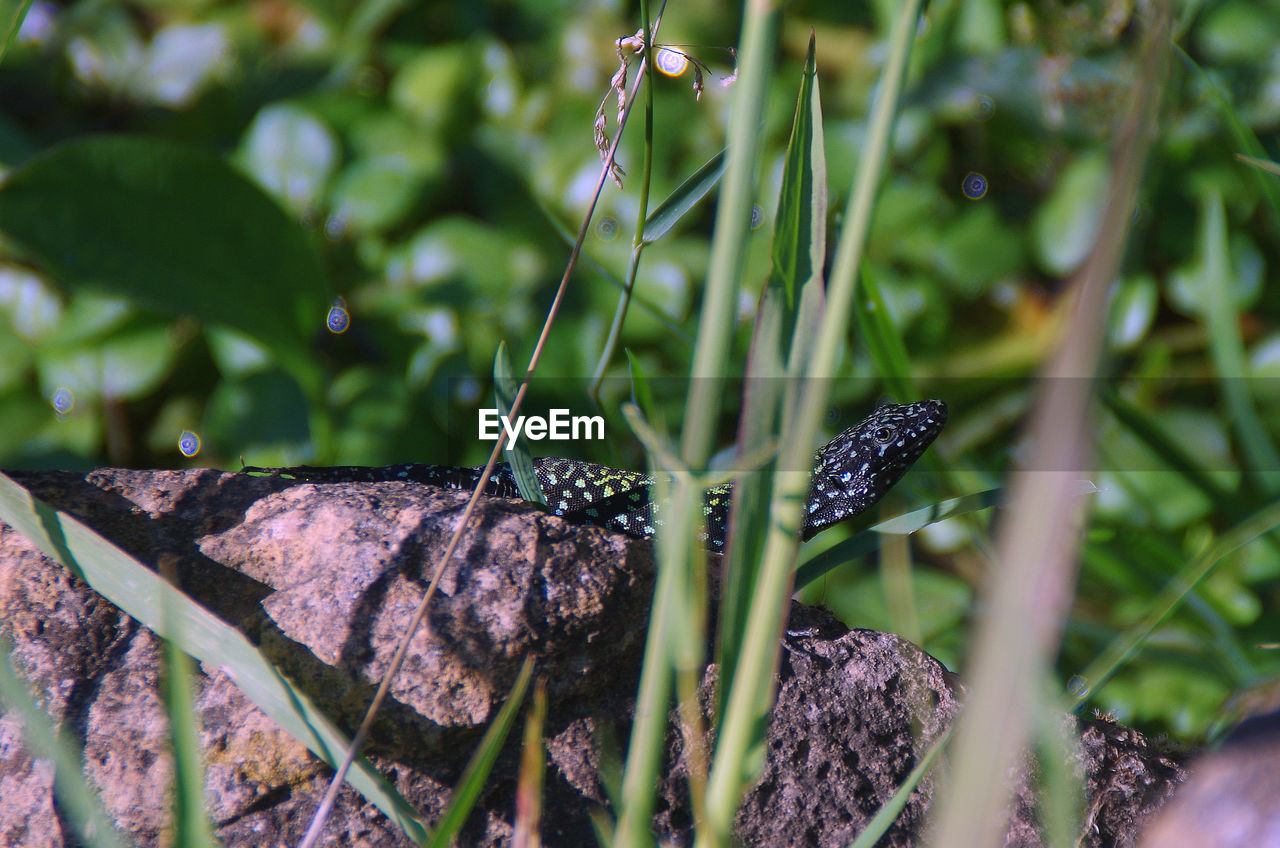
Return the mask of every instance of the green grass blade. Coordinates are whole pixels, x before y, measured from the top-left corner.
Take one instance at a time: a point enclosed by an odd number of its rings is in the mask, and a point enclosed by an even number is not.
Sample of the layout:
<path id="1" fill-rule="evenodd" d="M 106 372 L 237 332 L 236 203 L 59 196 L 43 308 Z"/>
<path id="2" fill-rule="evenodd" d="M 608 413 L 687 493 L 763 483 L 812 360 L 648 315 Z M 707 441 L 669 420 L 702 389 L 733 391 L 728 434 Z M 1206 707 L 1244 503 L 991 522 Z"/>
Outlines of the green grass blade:
<path id="1" fill-rule="evenodd" d="M 678 323 L 671 318 L 663 309 L 641 294 L 633 292 L 631 301 L 644 309 L 650 316 L 664 325 L 672 334 L 683 342 L 692 344 L 692 336 Z M 567 246 L 572 248 L 576 242 L 576 234 L 569 231 L 540 198 L 535 198 L 538 207 L 547 222 Z M 584 250 L 580 254 L 580 260 L 588 265 L 607 282 L 620 291 L 626 291 L 626 284 L 614 274 L 598 262 Z"/>
<path id="2" fill-rule="evenodd" d="M 648 245 L 659 240 L 709 193 L 724 173 L 727 152 L 722 149 L 677 187 L 646 219 L 642 243 Z"/>
<path id="3" fill-rule="evenodd" d="M 295 688 L 244 636 L 110 542 L 67 514 L 51 508 L 6 476 L 0 474 L 0 518 L 21 533 L 48 556 L 60 562 L 102 596 L 192 657 L 226 670 L 236 684 L 264 713 L 330 765 L 341 761 L 349 741 L 302 691 Z M 415 811 L 367 760 L 359 759 L 348 776 L 349 783 L 417 842 L 426 841 L 426 830 Z M 171 613 L 167 621 L 161 611 L 163 603 L 170 605 Z"/>
<path id="4" fill-rule="evenodd" d="M 181 651 L 173 641 L 166 640 L 163 692 L 172 735 L 175 776 L 173 810 L 176 845 L 191 848 L 216 845 L 212 824 L 204 808 L 204 771 L 195 709 L 191 693 L 191 682 L 194 670 L 190 657 Z"/>
<path id="5" fill-rule="evenodd" d="M 1250 394 L 1249 368 L 1240 331 L 1239 315 L 1232 301 L 1233 288 L 1224 210 L 1221 195 L 1215 190 L 1205 198 L 1200 236 L 1200 249 L 1203 259 L 1201 288 L 1206 302 L 1211 352 L 1234 427 L 1240 439 L 1248 473 L 1263 491 L 1273 495 L 1280 486 L 1280 456 L 1257 412 Z"/>
<path id="6" fill-rule="evenodd" d="M 898 329 L 893 322 L 877 280 L 869 266 L 863 263 L 860 284 L 855 293 L 854 306 L 862 338 L 888 393 L 896 402 L 907 403 L 920 399 L 914 388 L 906 345 Z"/>
<path id="7" fill-rule="evenodd" d="M 1267 152 L 1253 131 L 1244 122 L 1231 104 L 1229 96 L 1215 80 L 1179 45 L 1175 43 L 1171 46 L 1210 95 L 1224 121 L 1233 141 L 1248 156 L 1258 160 L 1267 160 Z M 1256 175 L 1261 189 L 1271 208 L 1275 221 L 1280 223 L 1280 184 L 1267 178 L 1255 168 L 1252 172 Z"/>
<path id="8" fill-rule="evenodd" d="M 912 794 L 920 783 L 933 767 L 950 738 L 951 731 L 950 728 L 937 738 L 900 786 L 890 800 L 880 808 L 859 836 L 849 844 L 849 848 L 874 848 L 901 814 Z"/>
<path id="9" fill-rule="evenodd" d="M 466 767 L 448 808 L 438 824 L 428 845 L 432 848 L 446 848 L 453 843 L 477 800 L 516 718 L 532 676 L 534 665 L 533 656 L 528 656 L 525 661 L 502 708 L 487 729 L 477 749 Z"/>
<path id="10" fill-rule="evenodd" d="M 856 534 L 808 559 L 797 570 L 795 584 L 798 591 L 835 568 L 880 549 L 884 535 L 907 535 L 936 522 L 989 508 L 998 504 L 1005 491 L 1004 486 L 947 500 L 888 519 Z"/>
<path id="11" fill-rule="evenodd" d="M 755 194 L 761 135 L 760 130 L 767 88 L 772 76 L 772 59 L 777 33 L 778 8 L 747 4 L 739 46 L 739 65 L 728 129 L 724 182 L 717 207 L 709 266 L 696 338 L 680 452 L 686 464 L 697 471 L 704 468 L 713 450 L 723 393 L 707 388 L 732 370 L 728 364 L 736 321 L 748 225 Z"/>
<path id="12" fill-rule="evenodd" d="M 628 348 L 626 353 L 628 360 L 631 388 L 631 401 L 638 408 L 645 420 L 650 421 L 657 421 L 656 414 L 657 409 L 648 380 L 639 361 Z"/>
<path id="13" fill-rule="evenodd" d="M 544 801 L 544 785 L 546 770 L 546 743 L 544 739 L 547 699 L 545 684 L 540 681 L 535 687 L 532 707 L 526 717 L 520 766 L 517 782 L 513 848 L 527 848 L 540 844 L 539 833 L 542 809 Z"/>
<path id="14" fill-rule="evenodd" d="M 1270 160 L 1237 153 L 1234 158 L 1244 163 L 1260 169 L 1273 175 L 1280 176 L 1280 162 Z"/>
<path id="15" fill-rule="evenodd" d="M 127 844 L 102 806 L 95 791 L 90 787 L 82 772 L 82 753 L 68 743 L 66 737 L 58 734 L 46 713 L 31 697 L 26 683 L 12 665 L 13 647 L 5 635 L 0 632 L 0 700 L 22 723 L 24 745 L 32 755 L 53 763 L 55 792 L 59 808 L 64 811 L 68 822 L 84 844 L 102 848 L 123 848 Z"/>
<path id="16" fill-rule="evenodd" d="M 803 351 L 789 351 L 797 321 L 807 321 L 813 316 L 802 306 L 821 292 L 826 243 L 827 186 L 821 105 L 816 71 L 815 40 L 811 32 L 786 158 L 774 228 L 771 271 L 759 304 L 747 367 L 748 378 L 737 440 L 738 477 L 731 507 L 729 543 L 720 609 L 717 658 L 721 676 L 717 694 L 717 716 L 721 712 L 734 677 L 740 648 L 749 626 L 748 608 L 755 587 L 767 529 L 774 460 L 769 460 L 761 471 L 748 473 L 747 456 L 776 438 L 787 410 L 793 405 L 792 387 L 786 379 L 788 358 L 795 352 L 797 362 L 804 359 Z"/>
<path id="17" fill-rule="evenodd" d="M 1208 577 L 1222 559 L 1256 539 L 1280 528 L 1280 500 L 1257 512 L 1222 535 L 1204 552 L 1173 577 L 1153 602 L 1149 613 L 1143 620 L 1120 636 L 1078 675 L 1082 683 L 1077 693 L 1074 708 L 1077 712 L 1139 649 L 1146 640 L 1188 597 L 1198 584 Z"/>
<path id="18" fill-rule="evenodd" d="M 506 458 L 510 466 L 521 496 L 525 500 L 546 506 L 546 500 L 535 475 L 532 457 L 522 432 L 516 439 L 508 438 L 505 447 Z M 495 355 L 493 371 L 494 379 L 495 402 L 501 416 L 509 417 L 519 388 L 513 374 L 513 367 L 505 343 L 500 341 Z"/>
<path id="19" fill-rule="evenodd" d="M 847 223 L 837 250 L 826 306 L 811 357 L 804 370 L 807 379 L 796 410 L 784 427 L 783 452 L 773 484 L 769 525 L 760 574 L 750 606 L 751 630 L 743 644 L 737 671 L 720 726 L 707 795 L 709 827 L 713 839 L 726 840 L 743 791 L 755 776 L 763 758 L 763 734 L 774 693 L 774 673 L 780 648 L 778 639 L 793 586 L 802 506 L 809 484 L 810 449 L 826 411 L 832 376 L 837 373 L 837 356 L 845 345 L 856 278 L 870 226 L 872 208 L 881 178 L 919 9 L 917 0 L 908 0 L 898 6 L 889 37 L 886 58 L 845 219 Z"/>
<path id="20" fill-rule="evenodd" d="M 800 287 L 810 280 L 821 278 L 826 252 L 827 177 L 821 106 L 816 70 L 815 37 L 811 31 L 803 75 L 785 161 L 772 244 L 772 260 L 768 287 L 782 287 L 788 309 L 794 311 L 798 301 Z"/>
<path id="21" fill-rule="evenodd" d="M 33 1 L 34 0 L 21 0 L 14 9 L 13 14 L 5 31 L 3 40 L 0 44 L 0 61 L 2 61 L 14 39 L 20 30 Z"/>
<path id="22" fill-rule="evenodd" d="M 1233 493 L 1222 488 L 1191 454 L 1152 423 L 1147 416 L 1113 389 L 1104 389 L 1098 394 L 1108 411 L 1162 461 L 1165 467 L 1176 472 L 1206 495 L 1211 501 L 1222 506 L 1230 513 L 1237 516 L 1245 515 L 1247 509 L 1242 500 Z"/>

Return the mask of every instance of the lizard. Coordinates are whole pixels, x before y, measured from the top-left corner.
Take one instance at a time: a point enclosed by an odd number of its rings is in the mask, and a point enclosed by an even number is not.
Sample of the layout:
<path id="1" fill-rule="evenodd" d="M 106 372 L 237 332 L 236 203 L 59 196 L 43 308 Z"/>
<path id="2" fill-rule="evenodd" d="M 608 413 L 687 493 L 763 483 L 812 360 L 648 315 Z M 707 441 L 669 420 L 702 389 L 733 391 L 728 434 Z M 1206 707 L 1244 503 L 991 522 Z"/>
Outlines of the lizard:
<path id="1" fill-rule="evenodd" d="M 905 404 L 883 404 L 854 426 L 840 433 L 816 452 L 810 490 L 803 510 L 802 538 L 806 540 L 825 528 L 867 510 L 895 485 L 939 434 L 947 419 L 947 405 L 938 399 Z M 551 512 L 572 522 L 593 524 L 637 538 L 651 538 L 661 520 L 649 497 L 654 478 L 646 474 L 565 458 L 545 457 L 534 459 L 534 471 Z M 411 463 L 381 467 L 341 466 L 244 467 L 241 472 L 283 476 L 306 482 L 415 482 L 453 489 L 473 490 L 483 469 Z M 707 490 L 704 503 L 707 549 L 722 553 L 726 542 L 732 482 Z M 509 464 L 497 464 L 483 492 L 491 496 L 520 498 Z"/>

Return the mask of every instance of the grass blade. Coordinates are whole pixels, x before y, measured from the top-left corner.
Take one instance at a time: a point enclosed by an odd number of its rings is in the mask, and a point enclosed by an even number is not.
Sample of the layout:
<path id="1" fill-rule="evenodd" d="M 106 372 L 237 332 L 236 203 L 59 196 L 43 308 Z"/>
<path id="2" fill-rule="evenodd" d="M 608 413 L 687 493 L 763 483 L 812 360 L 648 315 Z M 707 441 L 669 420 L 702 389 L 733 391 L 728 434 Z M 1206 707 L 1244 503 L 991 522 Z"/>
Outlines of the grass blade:
<path id="1" fill-rule="evenodd" d="M 502 708 L 487 729 L 478 747 L 465 769 L 448 808 L 438 824 L 430 842 L 430 848 L 446 848 L 453 843 L 475 804 L 515 720 L 533 673 L 534 661 L 531 655 L 525 661 Z"/>
<path id="2" fill-rule="evenodd" d="M 521 761 L 516 793 L 516 812 L 512 848 L 533 848 L 541 844 L 539 829 L 543 799 L 543 789 L 546 766 L 544 727 L 547 708 L 546 686 L 539 682 L 535 689 L 532 709 L 526 718 Z"/>
<path id="3" fill-rule="evenodd" d="M 1252 478 L 1265 493 L 1274 494 L 1280 486 L 1280 456 L 1258 414 L 1249 392 L 1251 381 L 1247 379 L 1249 369 L 1240 332 L 1239 316 L 1232 302 L 1232 280 L 1224 210 L 1221 196 L 1215 189 L 1205 198 L 1200 236 L 1200 248 L 1203 259 L 1201 286 L 1207 308 L 1210 348 L 1217 370 L 1220 384 Z"/>
<path id="4" fill-rule="evenodd" d="M 0 700 L 22 723 L 24 746 L 35 756 L 53 763 L 56 799 L 72 828 L 85 844 L 103 848 L 123 848 L 127 844 L 102 806 L 95 791 L 90 787 L 82 772 L 82 753 L 66 742 L 66 738 L 58 734 L 47 714 L 31 697 L 26 683 L 12 665 L 13 647 L 6 635 L 0 634 Z"/>
<path id="5" fill-rule="evenodd" d="M 809 486 L 810 448 L 824 416 L 838 354 L 844 347 L 853 293 L 886 156 L 919 8 L 917 0 L 908 0 L 897 7 L 888 41 L 888 51 L 846 216 L 847 224 L 837 249 L 826 308 L 814 343 L 813 354 L 804 371 L 806 379 L 797 408 L 784 428 L 783 453 L 773 484 L 769 523 L 760 573 L 750 605 L 751 631 L 744 640 L 737 671 L 720 726 L 715 759 L 708 789 L 709 840 L 726 841 L 743 791 L 757 772 L 763 755 L 762 744 L 765 720 L 773 700 L 775 672 L 780 644 L 778 639 L 793 586 L 802 504 Z"/>
<path id="6" fill-rule="evenodd" d="M 826 249 L 827 177 L 820 94 L 816 73 L 815 36 L 812 29 L 783 173 L 772 245 L 772 261 L 768 287 L 782 287 L 788 310 L 794 312 L 798 299 L 800 287 L 810 280 L 821 278 Z"/>
<path id="7" fill-rule="evenodd" d="M 710 191 L 720 179 L 725 169 L 726 151 L 722 149 L 683 182 L 650 214 L 645 223 L 642 244 L 651 244 L 662 238 L 680 219 L 697 205 Z"/>
<path id="8" fill-rule="evenodd" d="M 217 845 L 210 819 L 205 811 L 203 794 L 205 779 L 199 737 L 199 728 L 191 692 L 191 682 L 194 672 L 191 658 L 181 650 L 173 640 L 163 640 L 161 695 L 170 724 L 174 765 L 174 792 L 172 804 L 176 845 L 192 848 Z M 176 559 L 166 556 L 158 563 L 161 576 L 172 586 L 178 586 Z M 169 595 L 162 599 L 160 612 L 167 627 L 180 627 Z"/>
<path id="9" fill-rule="evenodd" d="M 1273 175 L 1280 176 L 1280 162 L 1279 162 L 1238 153 L 1234 155 L 1237 160 L 1262 170 Z"/>
<path id="10" fill-rule="evenodd" d="M 950 738 L 951 730 L 949 729 L 937 738 L 900 786 L 890 800 L 884 804 L 855 840 L 850 843 L 849 848 L 874 848 L 896 820 L 906 806 L 911 794 L 933 767 Z"/>
<path id="11" fill-rule="evenodd" d="M 865 263 L 862 268 L 860 284 L 855 293 L 855 313 L 863 340 L 888 393 L 896 402 L 905 403 L 916 401 L 919 397 L 914 388 L 905 342 L 893 322 L 877 280 L 870 268 Z"/>
<path id="12" fill-rule="evenodd" d="M 998 504 L 1005 491 L 1004 486 L 944 501 L 881 522 L 817 554 L 801 565 L 796 574 L 795 583 L 797 591 L 818 579 L 830 571 L 855 559 L 878 550 L 882 544 L 884 535 L 907 535 L 936 522 L 989 508 Z"/>
<path id="13" fill-rule="evenodd" d="M 1248 156 L 1256 160 L 1266 160 L 1268 156 L 1265 148 L 1252 130 L 1245 123 L 1233 107 L 1228 95 L 1218 83 L 1179 45 L 1175 43 L 1171 47 L 1192 71 L 1200 83 L 1210 95 L 1224 121 L 1234 143 Z M 1256 169 L 1250 171 L 1256 175 L 1261 189 L 1268 202 L 1276 221 L 1280 223 L 1280 186 L 1273 180 L 1268 179 Z"/>
<path id="14" fill-rule="evenodd" d="M 1078 675 L 1082 684 L 1077 691 L 1074 708 L 1077 712 L 1138 650 L 1148 637 L 1187 599 L 1196 586 L 1209 576 L 1222 559 L 1254 540 L 1280 528 L 1280 500 L 1264 508 L 1223 534 L 1204 552 L 1173 577 L 1151 606 L 1151 610 L 1143 620 L 1120 636 Z"/>
<path id="15" fill-rule="evenodd" d="M 524 500 L 544 505 L 547 503 L 536 476 L 531 455 L 522 433 L 514 439 L 508 439 L 505 446 L 507 459 L 521 496 Z M 500 341 L 495 356 L 493 373 L 494 379 L 495 402 L 501 415 L 505 418 L 510 416 L 518 388 L 513 375 L 513 368 L 505 343 Z"/>
<path id="16" fill-rule="evenodd" d="M 1247 510 L 1242 500 L 1233 493 L 1221 487 L 1192 455 L 1160 429 L 1154 426 L 1149 418 L 1136 407 L 1114 390 L 1108 389 L 1100 392 L 1100 398 L 1108 411 L 1162 461 L 1164 467 L 1176 472 L 1206 495 L 1209 499 L 1237 517 L 1245 514 Z"/>
<path id="17" fill-rule="evenodd" d="M 813 298 L 820 297 L 826 242 L 827 185 L 820 98 L 816 73 L 815 38 L 811 32 L 784 169 L 774 229 L 771 270 L 759 304 L 747 366 L 748 377 L 737 441 L 738 476 L 731 506 L 730 531 L 717 638 L 717 660 L 721 675 L 717 695 L 717 716 L 721 711 L 735 675 L 738 655 L 749 624 L 748 611 L 763 553 L 775 460 L 768 461 L 760 472 L 748 472 L 747 456 L 767 442 L 776 440 L 783 419 L 794 400 L 786 373 L 797 322 L 810 320 Z M 804 351 L 795 351 L 795 361 L 804 361 Z"/>
<path id="18" fill-rule="evenodd" d="M 33 1 L 34 0 L 21 0 L 14 9 L 13 14 L 3 36 L 3 40 L 0 44 L 0 61 L 2 61 L 8 49 L 20 30 Z"/>
<path id="19" fill-rule="evenodd" d="M 164 700 L 172 734 L 175 778 L 173 805 L 175 844 L 187 848 L 217 845 L 212 825 L 203 805 L 204 775 L 198 725 L 190 685 L 194 669 L 190 657 L 181 651 L 173 641 L 165 640 Z"/>

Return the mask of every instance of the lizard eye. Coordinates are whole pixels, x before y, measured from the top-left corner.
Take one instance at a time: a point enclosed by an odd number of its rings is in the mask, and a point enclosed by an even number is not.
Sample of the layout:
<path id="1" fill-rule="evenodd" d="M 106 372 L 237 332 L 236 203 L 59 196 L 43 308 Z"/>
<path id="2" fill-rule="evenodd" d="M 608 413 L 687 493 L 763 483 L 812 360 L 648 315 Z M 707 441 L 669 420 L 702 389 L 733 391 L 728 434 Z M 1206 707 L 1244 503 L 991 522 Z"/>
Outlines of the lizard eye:
<path id="1" fill-rule="evenodd" d="M 883 426 L 876 429 L 872 434 L 874 439 L 881 444 L 886 444 L 893 440 L 895 434 L 895 430 L 887 426 Z"/>

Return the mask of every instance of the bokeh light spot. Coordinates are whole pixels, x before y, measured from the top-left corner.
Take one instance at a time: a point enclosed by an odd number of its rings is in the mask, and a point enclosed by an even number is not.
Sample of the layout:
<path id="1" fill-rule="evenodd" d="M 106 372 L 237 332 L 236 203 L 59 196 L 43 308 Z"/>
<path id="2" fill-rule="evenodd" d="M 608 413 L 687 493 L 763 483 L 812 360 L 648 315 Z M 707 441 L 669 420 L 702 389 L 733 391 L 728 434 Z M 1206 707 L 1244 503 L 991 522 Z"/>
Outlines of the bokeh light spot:
<path id="1" fill-rule="evenodd" d="M 655 66 L 660 73 L 672 77 L 677 77 L 684 73 L 688 67 L 689 61 L 685 54 L 673 49 L 663 47 L 659 49 L 654 58 Z"/>
<path id="2" fill-rule="evenodd" d="M 201 440 L 198 434 L 191 431 L 183 431 L 178 440 L 178 449 L 185 457 L 193 457 L 197 455 L 201 448 Z"/>
<path id="3" fill-rule="evenodd" d="M 75 401 L 74 393 L 68 388 L 64 387 L 60 387 L 53 394 L 50 399 L 50 403 L 57 414 L 61 417 L 67 416 L 74 409 Z"/>
<path id="4" fill-rule="evenodd" d="M 962 182 L 962 192 L 967 199 L 974 200 L 978 200 L 983 198 L 987 194 L 988 188 L 988 182 L 985 176 L 977 172 L 969 172 Z"/>
<path id="5" fill-rule="evenodd" d="M 604 241 L 609 241 L 615 238 L 618 232 L 619 225 L 616 219 L 608 216 L 604 216 L 596 224 L 595 231 L 598 238 Z"/>
<path id="6" fill-rule="evenodd" d="M 990 97 L 984 94 L 980 94 L 975 96 L 973 103 L 973 115 L 974 119 L 980 122 L 985 122 L 990 120 L 994 116 L 995 110 L 995 101 Z"/>
<path id="7" fill-rule="evenodd" d="M 326 318 L 326 326 L 331 333 L 338 334 L 346 332 L 351 323 L 351 318 L 343 298 L 339 297 L 334 300 Z"/>

